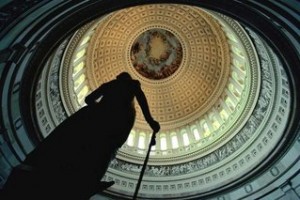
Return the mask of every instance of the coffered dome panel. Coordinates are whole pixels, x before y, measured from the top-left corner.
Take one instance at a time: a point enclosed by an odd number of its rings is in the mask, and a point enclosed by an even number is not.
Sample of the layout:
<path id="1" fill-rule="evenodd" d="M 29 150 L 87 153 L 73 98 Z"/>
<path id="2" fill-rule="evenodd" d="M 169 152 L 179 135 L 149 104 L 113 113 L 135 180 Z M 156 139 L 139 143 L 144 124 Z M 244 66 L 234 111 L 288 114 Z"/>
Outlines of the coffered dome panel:
<path id="1" fill-rule="evenodd" d="M 186 14 L 195 13 L 200 15 L 191 24 L 201 24 L 198 20 L 203 18 L 207 20 L 206 26 L 215 33 L 216 43 L 211 45 L 212 50 L 218 45 L 217 54 L 212 55 L 206 54 L 201 45 L 196 44 L 199 38 L 189 38 L 175 24 L 159 21 L 154 21 L 150 24 L 144 24 L 142 28 L 125 35 L 114 38 L 117 34 L 111 33 L 112 27 L 122 27 L 124 23 L 119 24 L 116 16 L 128 15 L 128 11 L 136 13 L 140 6 L 122 10 L 107 15 L 84 26 L 74 34 L 68 45 L 64 58 L 64 67 L 61 71 L 61 87 L 68 90 L 63 90 L 63 100 L 68 113 L 72 113 L 85 105 L 84 100 L 85 96 L 104 82 L 112 80 L 122 71 L 128 71 L 136 79 L 140 80 L 149 102 L 151 110 L 154 116 L 161 124 L 162 128 L 157 138 L 157 144 L 152 152 L 152 160 L 158 163 L 167 161 L 178 162 L 183 156 L 189 159 L 194 159 L 210 153 L 233 137 L 243 126 L 255 104 L 260 83 L 259 74 L 259 66 L 253 46 L 245 31 L 237 22 L 223 15 L 195 7 L 171 4 L 173 5 L 146 5 L 141 6 L 150 9 L 156 8 L 151 13 L 164 8 L 165 12 L 170 6 L 180 10 L 185 10 Z M 150 127 L 145 121 L 138 105 L 136 105 L 138 115 L 135 125 L 126 142 L 120 150 L 118 156 L 130 162 L 134 161 L 139 162 L 140 156 L 144 154 L 151 135 Z M 139 67 L 143 67 L 150 74 L 145 74 Z M 160 74 L 165 68 L 169 73 Z M 212 61 L 219 59 L 218 63 Z M 212 63 L 207 64 L 206 60 Z"/>
<path id="2" fill-rule="evenodd" d="M 230 70 L 230 52 L 226 36 L 218 22 L 209 14 L 206 11 L 188 6 L 170 5 L 160 4 L 158 5 L 147 5 L 125 9 L 112 13 L 100 22 L 91 40 L 87 53 L 87 80 L 92 90 L 96 88 L 103 83 L 114 78 L 119 73 L 123 71 L 127 71 L 133 75 L 133 77 L 141 81 L 143 88 L 148 99 L 153 116 L 160 121 L 163 130 L 175 129 L 191 122 L 198 118 L 211 108 L 213 104 L 217 101 L 224 89 L 228 81 Z M 169 59 L 164 61 L 169 65 L 177 69 L 167 75 L 159 75 L 164 78 L 150 78 L 144 75 L 136 68 L 137 59 L 141 59 L 141 56 L 133 58 L 132 50 L 137 47 L 137 41 L 147 33 L 157 32 L 158 29 L 160 35 L 169 34 L 166 43 L 159 42 L 159 36 L 157 40 L 152 40 L 152 51 L 161 56 L 162 52 L 159 53 L 164 47 Z M 136 127 L 143 129 L 148 129 L 139 107 L 137 106 L 137 114 Z M 171 61 L 171 56 L 179 56 Z M 143 59 L 141 62 L 146 63 Z M 161 44 L 165 44 L 163 48 Z"/>

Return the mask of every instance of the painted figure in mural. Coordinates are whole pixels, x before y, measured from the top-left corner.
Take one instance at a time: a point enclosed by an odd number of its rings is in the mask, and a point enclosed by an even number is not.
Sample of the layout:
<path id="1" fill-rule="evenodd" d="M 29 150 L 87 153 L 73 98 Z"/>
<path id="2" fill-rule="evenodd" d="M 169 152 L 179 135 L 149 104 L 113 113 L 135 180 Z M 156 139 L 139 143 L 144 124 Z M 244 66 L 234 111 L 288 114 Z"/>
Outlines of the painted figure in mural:
<path id="1" fill-rule="evenodd" d="M 111 160 L 115 156 L 116 152 L 125 142 L 134 124 L 135 118 L 134 98 L 136 98 L 141 108 L 146 121 L 147 121 L 155 134 L 161 129 L 159 123 L 152 118 L 145 95 L 141 88 L 139 81 L 133 80 L 127 72 L 122 72 L 113 80 L 102 85 L 84 99 L 87 105 L 85 106 L 58 126 L 35 150 L 31 152 L 23 162 L 13 170 L 2 192 L 8 196 L 12 193 L 12 197 L 8 197 L 5 199 L 17 199 L 21 198 L 26 199 L 75 199 L 82 200 L 87 199 L 97 193 L 111 186 L 114 182 L 100 182 L 106 171 Z"/>

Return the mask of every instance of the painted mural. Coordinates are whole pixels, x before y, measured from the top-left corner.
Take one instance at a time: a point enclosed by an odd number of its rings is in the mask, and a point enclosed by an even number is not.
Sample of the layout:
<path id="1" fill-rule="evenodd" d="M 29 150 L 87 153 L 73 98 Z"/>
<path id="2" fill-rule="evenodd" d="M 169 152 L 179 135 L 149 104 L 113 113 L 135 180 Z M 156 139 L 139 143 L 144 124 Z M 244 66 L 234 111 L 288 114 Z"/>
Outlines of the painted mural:
<path id="1" fill-rule="evenodd" d="M 174 34 L 168 31 L 163 29 L 159 29 L 155 28 L 146 31 L 141 34 L 134 42 L 131 49 L 131 60 L 134 68 L 143 76 L 150 79 L 157 80 L 164 79 L 174 74 L 179 67 L 181 63 L 182 59 L 182 47 L 179 41 Z"/>

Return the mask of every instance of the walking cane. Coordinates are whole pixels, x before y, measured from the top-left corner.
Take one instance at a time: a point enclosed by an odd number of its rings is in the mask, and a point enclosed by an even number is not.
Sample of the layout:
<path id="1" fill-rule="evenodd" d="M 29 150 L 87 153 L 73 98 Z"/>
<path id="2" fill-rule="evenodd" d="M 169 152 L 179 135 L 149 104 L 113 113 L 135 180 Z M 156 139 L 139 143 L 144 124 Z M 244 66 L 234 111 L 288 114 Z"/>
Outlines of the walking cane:
<path id="1" fill-rule="evenodd" d="M 146 156 L 141 172 L 139 177 L 135 192 L 133 198 L 133 200 L 136 200 L 137 196 L 140 186 L 144 173 L 144 172 L 146 168 L 150 153 L 151 149 L 151 147 L 155 145 L 155 138 L 156 134 L 157 133 L 153 132 L 149 145 L 149 146 Z"/>

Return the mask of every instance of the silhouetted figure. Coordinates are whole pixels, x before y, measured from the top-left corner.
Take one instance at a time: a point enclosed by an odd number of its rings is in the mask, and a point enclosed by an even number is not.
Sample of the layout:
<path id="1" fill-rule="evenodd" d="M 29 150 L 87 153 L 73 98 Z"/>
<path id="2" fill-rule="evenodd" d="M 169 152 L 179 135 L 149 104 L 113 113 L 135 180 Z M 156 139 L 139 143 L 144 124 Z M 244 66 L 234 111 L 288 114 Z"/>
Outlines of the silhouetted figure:
<path id="1" fill-rule="evenodd" d="M 27 157 L 22 164 L 16 167 L 11 174 L 4 188 L 4 192 L 8 197 L 6 199 L 55 199 L 86 200 L 95 194 L 105 189 L 113 184 L 113 182 L 99 182 L 105 173 L 111 160 L 115 156 L 116 152 L 125 142 L 134 124 L 135 119 L 134 96 L 137 99 L 146 120 L 155 133 L 159 131 L 160 127 L 159 123 L 153 119 L 150 113 L 146 98 L 141 88 L 139 81 L 133 80 L 128 73 L 124 72 L 117 76 L 115 80 L 105 83 L 85 98 L 86 105 L 62 123 L 32 152 Z"/>

